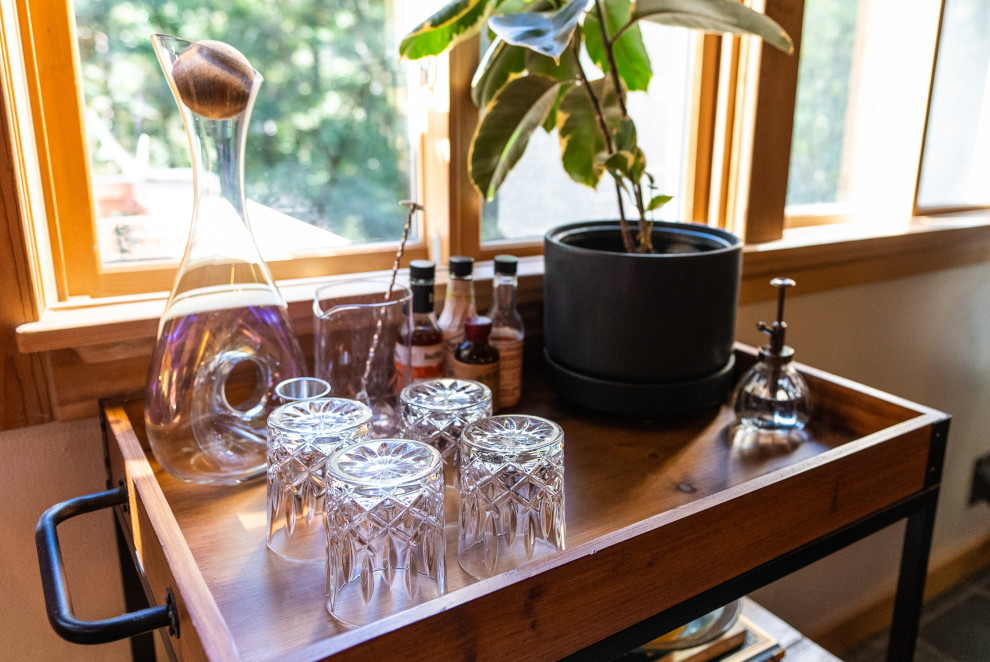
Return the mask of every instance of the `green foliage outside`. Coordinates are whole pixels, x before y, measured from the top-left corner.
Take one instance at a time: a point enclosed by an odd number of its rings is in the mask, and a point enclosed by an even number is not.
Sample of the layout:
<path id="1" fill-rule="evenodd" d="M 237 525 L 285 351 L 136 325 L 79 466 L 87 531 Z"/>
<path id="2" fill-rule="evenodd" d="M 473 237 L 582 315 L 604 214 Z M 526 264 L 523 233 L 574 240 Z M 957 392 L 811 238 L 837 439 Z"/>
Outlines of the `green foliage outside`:
<path id="1" fill-rule="evenodd" d="M 804 28 L 802 38 L 797 94 L 786 205 L 802 205 L 837 202 L 846 114 L 859 0 L 808 0 L 805 4 Z"/>
<path id="2" fill-rule="evenodd" d="M 149 162 L 152 167 L 189 167 L 188 145 L 180 117 L 150 43 L 150 35 L 159 31 L 193 41 L 212 39 L 228 42 L 242 52 L 265 78 L 253 112 L 247 146 L 245 181 L 249 198 L 356 241 L 398 240 L 405 218 L 398 201 L 410 197 L 410 153 L 406 128 L 404 80 L 386 20 L 387 3 L 371 0 L 231 0 L 208 2 L 201 0 L 75 0 L 88 123 L 97 117 L 125 151 L 134 156 L 140 135 L 149 134 Z M 91 144 L 96 175 L 118 173 L 104 145 L 93 137 Z"/>

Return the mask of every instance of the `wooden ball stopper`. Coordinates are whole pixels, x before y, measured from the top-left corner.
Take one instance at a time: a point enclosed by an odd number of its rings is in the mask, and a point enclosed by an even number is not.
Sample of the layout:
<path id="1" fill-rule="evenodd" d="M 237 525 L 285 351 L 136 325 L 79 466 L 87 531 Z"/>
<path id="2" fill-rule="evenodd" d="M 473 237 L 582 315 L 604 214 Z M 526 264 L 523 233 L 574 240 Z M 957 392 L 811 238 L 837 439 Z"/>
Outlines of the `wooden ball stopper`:
<path id="1" fill-rule="evenodd" d="M 254 71 L 246 57 L 233 47 L 225 43 L 211 40 L 205 40 L 191 45 L 181 52 L 172 67 L 172 76 L 182 101 L 194 112 L 206 118 L 220 120 L 234 117 L 246 111 L 254 78 Z"/>

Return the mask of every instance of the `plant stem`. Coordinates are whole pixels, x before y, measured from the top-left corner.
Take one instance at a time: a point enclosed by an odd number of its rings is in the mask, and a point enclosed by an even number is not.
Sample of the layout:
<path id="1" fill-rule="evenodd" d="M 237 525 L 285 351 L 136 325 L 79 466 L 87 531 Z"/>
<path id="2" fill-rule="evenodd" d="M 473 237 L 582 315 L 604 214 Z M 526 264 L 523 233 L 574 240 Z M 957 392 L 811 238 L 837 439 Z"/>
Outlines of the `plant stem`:
<path id="1" fill-rule="evenodd" d="M 607 152 L 611 155 L 614 151 L 611 135 L 608 129 L 603 108 L 600 101 L 592 88 L 580 62 L 580 46 L 577 39 L 573 39 L 572 44 L 575 54 L 576 67 L 584 88 L 592 104 L 598 124 L 604 140 Z M 614 181 L 618 205 L 620 221 L 620 232 L 626 252 L 635 252 L 635 246 L 631 236 L 627 219 L 625 214 L 619 181 Z"/>
<path id="2" fill-rule="evenodd" d="M 611 155 L 614 150 L 610 133 L 608 129 L 603 108 L 600 101 L 591 86 L 579 58 L 580 54 L 580 49 L 577 41 L 572 41 L 573 47 L 575 51 L 575 57 L 576 67 L 583 86 L 592 104 L 599 127 L 603 136 L 607 152 Z"/>
<path id="3" fill-rule="evenodd" d="M 614 182 L 619 209 L 620 221 L 620 232 L 623 242 L 624 248 L 627 253 L 635 252 L 635 246 L 631 236 L 628 222 L 625 215 L 621 187 L 618 181 L 614 180 Z"/>
<path id="4" fill-rule="evenodd" d="M 618 73 L 616 60 L 614 54 L 614 44 L 609 34 L 604 12 L 599 1 L 595 0 L 594 5 L 598 16 L 598 20 L 604 48 L 608 60 L 610 72 L 613 79 L 620 108 L 624 119 L 628 118 L 628 114 L 623 91 Z"/>
<path id="5" fill-rule="evenodd" d="M 639 243 L 638 248 L 639 252 L 649 253 L 653 253 L 652 238 L 652 223 L 647 220 L 645 214 L 645 208 L 643 203 L 642 190 L 642 186 L 638 183 L 633 184 L 635 202 L 639 216 Z"/>
<path id="6" fill-rule="evenodd" d="M 628 226 L 624 219 L 620 226 L 623 237 L 623 241 L 627 252 L 652 252 L 652 229 L 647 222 L 642 197 L 642 189 L 638 182 L 631 182 L 634 200 L 639 216 L 638 246 L 633 242 Z M 609 34 L 606 22 L 606 16 L 599 0 L 595 0 L 594 4 L 597 15 L 603 46 L 607 57 L 609 68 L 609 74 L 612 78 L 617 98 L 623 119 L 628 119 L 629 117 L 614 52 L 614 41 Z M 621 207 L 621 189 L 616 181 L 616 187 Z"/>

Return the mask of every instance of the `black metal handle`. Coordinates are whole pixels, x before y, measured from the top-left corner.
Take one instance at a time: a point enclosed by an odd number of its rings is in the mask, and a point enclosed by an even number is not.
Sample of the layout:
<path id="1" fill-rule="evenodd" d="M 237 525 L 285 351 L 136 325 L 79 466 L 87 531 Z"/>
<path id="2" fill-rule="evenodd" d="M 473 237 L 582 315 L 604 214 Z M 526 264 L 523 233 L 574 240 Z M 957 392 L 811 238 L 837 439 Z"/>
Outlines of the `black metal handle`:
<path id="1" fill-rule="evenodd" d="M 49 621 L 57 633 L 68 641 L 81 644 L 98 644 L 127 638 L 168 626 L 170 634 L 178 636 L 178 611 L 170 589 L 167 593 L 165 605 L 152 607 L 99 621 L 86 621 L 75 618 L 72 611 L 56 527 L 60 523 L 75 516 L 128 503 L 127 488 L 123 487 L 67 500 L 52 507 L 41 516 L 37 525 L 35 535 L 44 594 Z"/>

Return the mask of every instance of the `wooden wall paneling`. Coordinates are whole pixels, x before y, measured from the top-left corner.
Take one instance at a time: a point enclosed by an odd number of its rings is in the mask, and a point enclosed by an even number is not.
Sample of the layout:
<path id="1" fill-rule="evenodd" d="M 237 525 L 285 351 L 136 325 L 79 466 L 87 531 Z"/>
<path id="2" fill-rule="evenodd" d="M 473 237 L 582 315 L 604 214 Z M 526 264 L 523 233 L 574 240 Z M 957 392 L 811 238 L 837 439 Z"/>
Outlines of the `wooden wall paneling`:
<path id="1" fill-rule="evenodd" d="M 0 429 L 9 429 L 43 423 L 53 419 L 43 361 L 40 356 L 19 354 L 16 346 L 15 331 L 19 324 L 36 320 L 38 316 L 38 303 L 31 277 L 24 232 L 21 220 L 22 207 L 15 155 L 15 144 L 4 81 L 0 77 L 0 284 L 0 360 Z"/>

